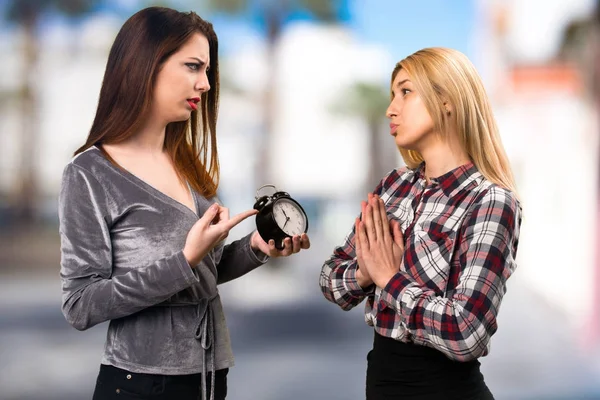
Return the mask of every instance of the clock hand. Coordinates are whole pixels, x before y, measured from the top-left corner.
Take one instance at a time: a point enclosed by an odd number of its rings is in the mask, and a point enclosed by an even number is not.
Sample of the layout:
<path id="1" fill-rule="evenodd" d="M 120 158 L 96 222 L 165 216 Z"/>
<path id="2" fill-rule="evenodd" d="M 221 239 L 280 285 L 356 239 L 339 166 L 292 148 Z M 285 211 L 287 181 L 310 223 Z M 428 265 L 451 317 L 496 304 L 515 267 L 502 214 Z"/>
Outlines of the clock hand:
<path id="1" fill-rule="evenodd" d="M 289 218 L 285 212 L 285 211 L 282 207 L 281 210 L 286 218 L 287 219 L 289 220 Z"/>

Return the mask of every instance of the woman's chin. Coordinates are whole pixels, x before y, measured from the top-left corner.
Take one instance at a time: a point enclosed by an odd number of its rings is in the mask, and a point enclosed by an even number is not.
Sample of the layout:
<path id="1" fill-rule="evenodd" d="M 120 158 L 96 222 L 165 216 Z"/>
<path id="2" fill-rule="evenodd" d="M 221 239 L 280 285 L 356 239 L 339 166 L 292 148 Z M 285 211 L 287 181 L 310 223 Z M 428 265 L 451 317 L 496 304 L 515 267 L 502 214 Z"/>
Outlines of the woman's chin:
<path id="1" fill-rule="evenodd" d="M 398 135 L 396 135 L 395 138 L 395 143 L 398 147 L 403 149 L 410 150 L 412 142 L 410 141 L 408 141 Z"/>
<path id="2" fill-rule="evenodd" d="M 400 148 L 404 150 L 409 150 L 418 151 L 419 146 L 418 145 L 418 141 L 416 140 L 411 140 L 411 138 L 407 138 L 406 136 L 402 136 L 398 134 L 397 134 L 394 139 L 395 139 L 395 144 Z"/>
<path id="3" fill-rule="evenodd" d="M 186 113 L 181 113 L 180 115 L 174 116 L 171 118 L 171 122 L 181 122 L 188 121 L 191 117 L 191 111 L 187 111 Z"/>

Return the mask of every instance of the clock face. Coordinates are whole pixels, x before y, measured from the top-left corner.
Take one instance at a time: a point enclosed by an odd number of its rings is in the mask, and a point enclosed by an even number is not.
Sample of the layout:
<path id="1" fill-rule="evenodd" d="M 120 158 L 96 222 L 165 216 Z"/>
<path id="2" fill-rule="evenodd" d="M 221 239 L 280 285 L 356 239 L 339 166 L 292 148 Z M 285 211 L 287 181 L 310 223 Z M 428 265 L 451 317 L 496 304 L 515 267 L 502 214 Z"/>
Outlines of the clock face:
<path id="1" fill-rule="evenodd" d="M 306 231 L 307 223 L 306 217 L 303 211 L 295 202 L 285 199 L 280 199 L 273 205 L 273 215 L 277 224 L 286 234 L 291 236 L 300 235 Z"/>

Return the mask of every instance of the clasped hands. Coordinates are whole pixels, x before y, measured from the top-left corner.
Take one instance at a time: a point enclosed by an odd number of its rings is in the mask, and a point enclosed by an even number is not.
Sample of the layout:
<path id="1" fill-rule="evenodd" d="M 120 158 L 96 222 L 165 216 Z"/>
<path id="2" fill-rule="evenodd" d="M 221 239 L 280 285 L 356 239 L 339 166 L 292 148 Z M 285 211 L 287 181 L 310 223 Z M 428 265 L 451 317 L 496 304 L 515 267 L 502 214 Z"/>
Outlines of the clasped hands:
<path id="1" fill-rule="evenodd" d="M 399 271 L 404 251 L 404 241 L 399 221 L 395 220 L 388 220 L 384 203 L 379 196 L 369 193 L 367 202 L 361 201 L 362 218 L 355 218 L 355 246 L 358 265 L 356 276 L 359 285 L 364 288 L 374 283 L 378 287 L 384 288 L 393 276 Z"/>

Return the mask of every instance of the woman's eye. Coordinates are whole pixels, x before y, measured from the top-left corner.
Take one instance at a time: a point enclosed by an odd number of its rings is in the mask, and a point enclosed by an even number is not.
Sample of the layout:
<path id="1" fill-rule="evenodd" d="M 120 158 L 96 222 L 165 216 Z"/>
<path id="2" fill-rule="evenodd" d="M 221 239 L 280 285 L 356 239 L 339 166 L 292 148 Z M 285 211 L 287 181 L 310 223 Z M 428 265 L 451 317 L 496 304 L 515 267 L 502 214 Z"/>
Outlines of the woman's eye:
<path id="1" fill-rule="evenodd" d="M 200 64 L 196 63 L 186 63 L 186 66 L 192 70 L 194 71 L 198 71 L 200 67 Z"/>
<path id="2" fill-rule="evenodd" d="M 403 96 L 404 96 L 411 92 L 409 89 L 401 89 L 401 92 Z"/>

